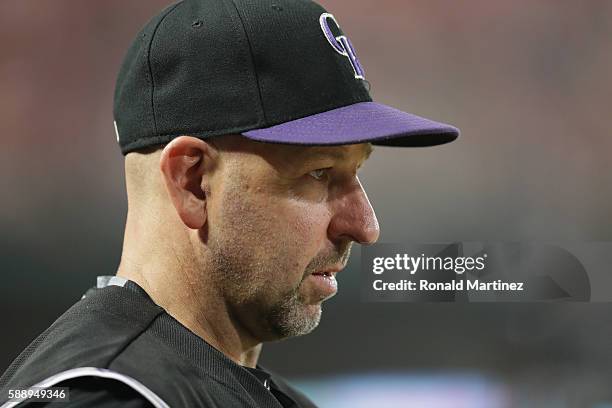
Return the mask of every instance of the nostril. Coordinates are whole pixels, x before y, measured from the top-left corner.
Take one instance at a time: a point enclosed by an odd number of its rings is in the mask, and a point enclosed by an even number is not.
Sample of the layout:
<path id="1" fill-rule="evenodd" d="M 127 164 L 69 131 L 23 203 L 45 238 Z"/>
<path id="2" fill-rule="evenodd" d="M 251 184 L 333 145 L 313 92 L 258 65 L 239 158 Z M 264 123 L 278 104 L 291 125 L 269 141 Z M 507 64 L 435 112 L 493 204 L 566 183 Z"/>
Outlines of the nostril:
<path id="1" fill-rule="evenodd" d="M 197 20 L 192 23 L 192 27 L 197 28 L 201 27 L 203 25 L 203 21 L 201 20 Z"/>

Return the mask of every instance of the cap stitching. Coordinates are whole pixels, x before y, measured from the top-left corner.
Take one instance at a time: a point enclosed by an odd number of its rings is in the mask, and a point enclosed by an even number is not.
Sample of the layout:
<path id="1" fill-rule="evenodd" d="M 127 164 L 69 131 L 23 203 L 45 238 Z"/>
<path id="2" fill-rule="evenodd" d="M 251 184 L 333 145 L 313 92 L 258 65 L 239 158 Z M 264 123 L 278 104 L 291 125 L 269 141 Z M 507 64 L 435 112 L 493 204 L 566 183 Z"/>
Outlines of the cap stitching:
<path id="1" fill-rule="evenodd" d="M 151 107 L 153 118 L 154 131 L 156 135 L 158 131 L 156 120 L 154 97 L 155 83 L 153 75 L 150 56 L 151 52 L 152 44 L 154 40 L 157 31 L 164 19 L 180 5 L 184 2 L 182 1 L 176 4 L 169 9 L 166 14 L 162 16 L 154 28 L 152 33 L 147 51 L 147 63 L 150 77 L 151 81 Z"/>
<path id="2" fill-rule="evenodd" d="M 234 0 L 229 0 L 235 8 L 236 13 L 244 31 L 245 36 L 249 51 L 253 68 L 253 72 L 257 86 L 258 95 L 260 100 L 260 104 L 263 117 L 265 123 L 268 123 L 264 106 L 263 99 L 259 77 L 255 62 L 255 59 L 253 55 L 253 50 L 252 43 L 242 17 L 241 13 Z"/>

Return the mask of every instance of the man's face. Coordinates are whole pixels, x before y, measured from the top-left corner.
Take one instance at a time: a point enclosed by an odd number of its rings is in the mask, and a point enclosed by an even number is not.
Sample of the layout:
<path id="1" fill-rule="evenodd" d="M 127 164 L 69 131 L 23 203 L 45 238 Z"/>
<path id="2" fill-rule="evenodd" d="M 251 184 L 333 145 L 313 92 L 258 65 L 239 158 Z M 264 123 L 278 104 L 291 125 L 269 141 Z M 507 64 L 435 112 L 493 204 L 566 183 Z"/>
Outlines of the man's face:
<path id="1" fill-rule="evenodd" d="M 370 154 L 370 144 L 362 144 L 327 147 L 309 147 L 259 143 L 242 138 L 228 149 L 222 149 L 219 169 L 207 201 L 207 236 L 201 237 L 210 250 L 216 286 L 220 289 L 234 319 L 261 342 L 305 334 L 313 330 L 319 324 L 322 302 L 336 294 L 335 273 L 346 265 L 353 241 L 370 244 L 378 239 L 379 229 L 374 212 L 357 177 L 357 171 Z"/>

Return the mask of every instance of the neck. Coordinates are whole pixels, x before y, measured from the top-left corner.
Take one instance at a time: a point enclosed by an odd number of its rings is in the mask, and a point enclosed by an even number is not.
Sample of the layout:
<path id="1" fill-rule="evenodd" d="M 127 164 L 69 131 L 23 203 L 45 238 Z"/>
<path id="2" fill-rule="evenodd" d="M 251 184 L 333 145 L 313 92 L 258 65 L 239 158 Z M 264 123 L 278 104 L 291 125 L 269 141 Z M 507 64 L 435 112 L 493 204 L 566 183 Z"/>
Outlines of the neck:
<path id="1" fill-rule="evenodd" d="M 167 313 L 236 363 L 240 365 L 255 368 L 263 345 L 255 339 L 234 320 L 232 319 L 226 303 L 215 289 L 215 285 L 207 280 L 206 273 L 196 270 L 193 266 L 198 264 L 193 255 L 175 245 L 181 240 L 168 239 L 168 245 L 161 248 L 159 243 L 154 244 L 155 248 L 147 248 L 143 240 L 131 240 L 127 228 L 123 252 L 117 275 L 135 282 L 145 290 L 156 304 L 165 309 Z M 155 255 L 169 253 L 176 255 L 171 257 Z M 156 233 L 149 236 L 161 236 Z"/>

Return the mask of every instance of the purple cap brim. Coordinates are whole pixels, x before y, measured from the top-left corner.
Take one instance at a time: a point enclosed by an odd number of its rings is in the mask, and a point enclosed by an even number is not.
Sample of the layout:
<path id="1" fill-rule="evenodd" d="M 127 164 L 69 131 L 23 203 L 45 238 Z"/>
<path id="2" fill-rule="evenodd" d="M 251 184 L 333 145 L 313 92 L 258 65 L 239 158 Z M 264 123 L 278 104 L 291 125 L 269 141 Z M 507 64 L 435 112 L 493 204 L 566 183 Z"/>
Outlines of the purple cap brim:
<path id="1" fill-rule="evenodd" d="M 432 146 L 451 142 L 459 136 L 459 130 L 453 126 L 437 122 L 395 109 L 385 105 L 374 102 L 361 102 L 294 120 L 267 128 L 251 130 L 241 133 L 246 137 L 259 141 L 291 144 L 312 145 L 338 145 L 370 142 L 375 145 L 415 147 Z"/>

